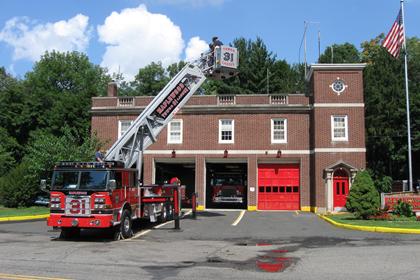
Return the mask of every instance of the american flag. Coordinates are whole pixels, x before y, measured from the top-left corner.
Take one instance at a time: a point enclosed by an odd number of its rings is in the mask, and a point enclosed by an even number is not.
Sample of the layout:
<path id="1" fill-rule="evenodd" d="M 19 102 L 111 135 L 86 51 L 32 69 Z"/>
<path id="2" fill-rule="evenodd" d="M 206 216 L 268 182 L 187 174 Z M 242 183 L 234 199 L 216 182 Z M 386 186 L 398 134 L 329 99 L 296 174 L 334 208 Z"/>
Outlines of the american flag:
<path id="1" fill-rule="evenodd" d="M 382 44 L 382 45 L 392 56 L 396 58 L 399 54 L 403 43 L 404 41 L 404 28 L 402 16 L 402 11 L 401 8 L 396 19 L 391 29 L 384 40 Z"/>

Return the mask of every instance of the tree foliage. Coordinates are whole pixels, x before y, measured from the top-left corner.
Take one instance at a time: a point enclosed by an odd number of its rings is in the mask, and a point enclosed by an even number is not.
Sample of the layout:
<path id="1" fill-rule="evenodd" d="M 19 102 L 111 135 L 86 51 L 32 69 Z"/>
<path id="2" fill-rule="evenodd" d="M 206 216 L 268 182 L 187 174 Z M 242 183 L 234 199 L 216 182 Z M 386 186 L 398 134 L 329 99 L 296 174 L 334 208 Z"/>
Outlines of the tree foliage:
<path id="1" fill-rule="evenodd" d="M 102 145 L 95 136 L 91 137 L 84 133 L 80 136 L 75 129 L 66 126 L 61 129 L 62 135 L 60 136 L 56 136 L 50 133 L 43 131 L 38 131 L 33 134 L 30 142 L 27 148 L 27 153 L 23 160 L 28 166 L 28 176 L 34 184 L 38 184 L 40 180 L 50 178 L 51 170 L 55 163 L 65 160 L 78 161 L 94 161 L 94 155 L 97 147 Z"/>
<path id="2" fill-rule="evenodd" d="M 348 43 L 343 43 L 345 44 L 334 44 L 331 46 L 327 47 L 323 54 L 321 55 L 319 59 L 319 63 L 359 63 L 360 61 L 360 54 L 356 47 L 352 44 Z"/>
<path id="3" fill-rule="evenodd" d="M 101 67 L 95 65 L 90 62 L 85 54 L 74 52 L 61 53 L 53 51 L 54 52 L 46 52 L 42 57 L 34 66 L 33 71 L 27 73 L 24 83 L 25 89 L 27 112 L 26 116 L 29 120 L 27 130 L 31 131 L 42 129 L 57 135 L 61 135 L 61 128 L 65 125 L 72 127 L 80 134 L 89 131 L 90 125 L 90 115 L 91 97 L 99 95 L 104 95 L 110 78 Z"/>
<path id="4" fill-rule="evenodd" d="M 28 166 L 23 163 L 17 166 L 10 171 L 6 176 L 0 177 L 0 204 L 1 204 L 7 207 L 12 207 L 29 206 L 36 195 L 39 191 L 38 185 L 34 185 L 28 177 L 27 174 Z"/>
<path id="5" fill-rule="evenodd" d="M 357 218 L 368 219 L 369 216 L 376 214 L 379 208 L 380 204 L 380 199 L 378 191 L 377 191 L 371 178 L 368 171 L 361 171 L 357 173 L 351 188 L 350 192 L 347 198 L 346 207 L 350 212 L 354 213 Z"/>
<path id="6" fill-rule="evenodd" d="M 403 57 L 396 59 L 391 56 L 380 45 L 383 34 L 372 40 L 363 43 L 362 61 L 366 62 L 367 66 L 364 72 L 364 84 L 366 112 L 367 157 L 368 165 L 374 172 L 376 176 L 388 175 L 394 178 L 407 178 L 408 171 L 407 158 L 408 153 L 406 116 L 404 66 Z M 408 71 L 409 75 L 410 109 L 411 118 L 412 148 L 413 162 L 419 161 L 420 152 L 420 89 L 419 85 L 420 79 L 420 44 L 417 38 L 408 39 L 409 65 Z M 417 169 L 414 169 L 414 176 L 420 176 L 420 171 L 417 164 Z"/>

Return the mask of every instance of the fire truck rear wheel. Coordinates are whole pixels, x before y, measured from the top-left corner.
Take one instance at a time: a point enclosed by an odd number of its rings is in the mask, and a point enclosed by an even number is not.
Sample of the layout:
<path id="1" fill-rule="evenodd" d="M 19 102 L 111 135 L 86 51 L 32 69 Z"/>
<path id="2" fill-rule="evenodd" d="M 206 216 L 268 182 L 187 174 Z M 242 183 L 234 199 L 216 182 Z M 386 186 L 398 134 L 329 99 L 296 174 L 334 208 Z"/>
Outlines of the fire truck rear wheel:
<path id="1" fill-rule="evenodd" d="M 119 228 L 121 235 L 122 238 L 127 239 L 125 238 L 130 238 L 132 235 L 132 224 L 130 212 L 128 210 L 124 210 L 121 217 L 121 223 L 119 227 Z"/>
<path id="2" fill-rule="evenodd" d="M 172 220 L 174 218 L 174 214 L 173 207 L 172 205 L 169 205 L 167 209 L 168 210 L 167 213 L 167 220 Z"/>
<path id="3" fill-rule="evenodd" d="M 167 206 L 163 206 L 161 212 L 161 213 L 159 217 L 159 222 L 161 222 L 162 223 L 167 221 L 168 219 L 168 213 Z"/>
<path id="4" fill-rule="evenodd" d="M 73 238 L 76 237 L 80 236 L 80 228 L 63 228 L 61 229 L 60 238 L 65 239 Z"/>

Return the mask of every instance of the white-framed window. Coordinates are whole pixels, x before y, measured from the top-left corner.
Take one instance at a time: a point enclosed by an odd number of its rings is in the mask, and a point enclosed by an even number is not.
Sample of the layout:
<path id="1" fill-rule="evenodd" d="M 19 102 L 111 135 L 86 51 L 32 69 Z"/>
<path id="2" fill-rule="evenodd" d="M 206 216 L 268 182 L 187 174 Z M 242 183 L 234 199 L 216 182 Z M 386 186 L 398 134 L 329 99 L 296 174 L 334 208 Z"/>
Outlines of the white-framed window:
<path id="1" fill-rule="evenodd" d="M 219 143 L 234 143 L 234 120 L 228 119 L 223 119 L 219 120 Z"/>
<path id="2" fill-rule="evenodd" d="M 167 132 L 167 143 L 170 144 L 181 144 L 183 140 L 183 121 L 180 119 L 176 119 L 169 122 Z"/>
<path id="3" fill-rule="evenodd" d="M 334 116 L 335 115 L 331 116 L 331 131 L 332 141 L 348 141 L 348 115 Z"/>
<path id="4" fill-rule="evenodd" d="M 128 120 L 119 120 L 118 125 L 118 138 L 120 138 L 128 129 L 132 123 L 134 121 Z"/>
<path id="5" fill-rule="evenodd" d="M 271 119 L 271 142 L 274 143 L 287 143 L 287 119 L 283 118 L 278 118 L 276 119 Z"/>

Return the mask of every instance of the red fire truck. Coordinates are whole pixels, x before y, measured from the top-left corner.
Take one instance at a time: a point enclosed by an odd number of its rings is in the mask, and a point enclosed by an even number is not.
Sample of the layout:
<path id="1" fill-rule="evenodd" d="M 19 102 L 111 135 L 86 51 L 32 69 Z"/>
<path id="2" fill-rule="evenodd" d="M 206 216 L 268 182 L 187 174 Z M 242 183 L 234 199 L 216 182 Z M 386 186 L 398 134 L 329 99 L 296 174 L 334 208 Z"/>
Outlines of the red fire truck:
<path id="1" fill-rule="evenodd" d="M 131 220 L 148 216 L 152 222 L 158 220 L 163 222 L 177 214 L 180 204 L 179 187 L 175 185 L 153 185 L 141 187 L 137 182 L 137 169 L 124 168 L 123 162 L 106 161 L 104 162 L 60 162 L 55 166 L 53 174 L 50 195 L 50 216 L 47 222 L 48 226 L 60 227 L 64 238 L 80 234 L 80 228 L 106 228 L 115 227 L 116 237 L 127 238 L 131 236 Z"/>
<path id="2" fill-rule="evenodd" d="M 50 216 L 47 222 L 48 226 L 60 228 L 63 237 L 69 237 L 79 234 L 81 229 L 88 228 L 115 228 L 115 237 L 128 238 L 132 233 L 132 219 L 148 218 L 153 222 L 159 219 L 164 221 L 173 216 L 179 224 L 180 194 L 183 190 L 177 185 L 156 185 L 144 186 L 140 181 L 143 163 L 143 153 L 145 149 L 156 141 L 158 135 L 165 125 L 169 123 L 177 112 L 199 88 L 207 77 L 214 79 L 223 79 L 231 77 L 237 74 L 238 54 L 236 49 L 228 46 L 216 47 L 215 52 L 208 53 L 196 61 L 189 63 L 176 75 L 172 79 L 141 113 L 128 129 L 112 146 L 106 154 L 104 162 L 78 162 L 64 161 L 56 164 L 53 172 L 50 191 Z M 41 180 L 41 188 L 46 190 L 46 180 Z"/>
<path id="3" fill-rule="evenodd" d="M 217 204 L 222 203 L 226 203 L 243 204 L 244 200 L 245 187 L 243 177 L 239 174 L 218 174 L 216 177 L 211 179 L 210 184 L 212 188 L 212 202 Z"/>

